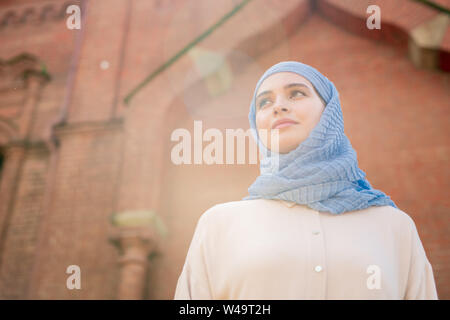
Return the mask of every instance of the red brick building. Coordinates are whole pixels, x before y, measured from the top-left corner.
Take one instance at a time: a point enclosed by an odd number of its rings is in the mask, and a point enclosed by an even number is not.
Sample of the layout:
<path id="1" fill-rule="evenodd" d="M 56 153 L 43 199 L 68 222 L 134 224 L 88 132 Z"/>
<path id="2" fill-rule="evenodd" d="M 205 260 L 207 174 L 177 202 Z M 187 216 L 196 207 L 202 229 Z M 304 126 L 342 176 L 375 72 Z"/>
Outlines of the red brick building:
<path id="1" fill-rule="evenodd" d="M 258 165 L 175 165 L 171 160 L 171 134 L 177 127 L 193 131 L 194 120 L 202 120 L 203 129 L 248 128 L 248 108 L 255 84 L 265 69 L 279 61 L 296 60 L 312 65 L 334 82 L 340 94 L 347 135 L 358 154 L 359 165 L 373 186 L 389 194 L 399 207 L 414 219 L 434 272 L 440 299 L 450 299 L 449 238 L 449 190 L 450 30 L 449 15 L 437 8 L 450 8 L 448 0 L 435 0 L 435 8 L 414 1 L 300 0 L 254 0 L 232 12 L 241 1 L 129 0 L 61 1 L 3 0 L 0 8 L 0 299 L 171 299 L 199 216 L 214 204 L 242 199 L 259 172 Z M 216 28 L 150 81 L 148 76 L 217 22 Z M 371 4 L 377 4 L 381 11 L 381 29 L 368 29 L 366 8 Z M 81 288 L 69 290 L 67 267 L 78 265 L 81 271 Z M 67 21 L 74 11 L 66 11 L 71 4 L 80 6 L 81 29 L 69 29 Z"/>

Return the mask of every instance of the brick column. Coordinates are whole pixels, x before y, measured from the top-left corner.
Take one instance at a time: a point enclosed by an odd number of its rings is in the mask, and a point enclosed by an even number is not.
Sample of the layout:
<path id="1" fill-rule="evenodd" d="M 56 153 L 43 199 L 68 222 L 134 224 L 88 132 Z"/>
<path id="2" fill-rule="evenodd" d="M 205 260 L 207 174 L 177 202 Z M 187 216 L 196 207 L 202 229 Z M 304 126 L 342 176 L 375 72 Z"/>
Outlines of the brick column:
<path id="1" fill-rule="evenodd" d="M 12 209 L 13 202 L 16 192 L 22 165 L 25 154 L 25 147 L 23 143 L 8 144 L 4 149 L 4 162 L 0 184 L 0 264 L 1 266 L 3 248 Z"/>
<path id="2" fill-rule="evenodd" d="M 117 299 L 124 300 L 139 300 L 144 298 L 144 291 L 147 281 L 148 257 L 153 248 L 154 242 L 154 237 L 150 228 L 138 227 L 118 227 L 112 236 L 111 240 L 119 250 L 121 255 L 118 261 L 120 268 L 120 276 L 117 294 Z"/>
<path id="3" fill-rule="evenodd" d="M 31 133 L 32 127 L 32 123 L 35 116 L 37 104 L 39 100 L 39 96 L 43 86 L 47 81 L 46 79 L 40 76 L 30 76 L 27 82 L 27 91 L 25 100 L 22 108 L 22 112 L 19 123 L 19 137 L 22 139 L 26 139 L 28 140 Z"/>

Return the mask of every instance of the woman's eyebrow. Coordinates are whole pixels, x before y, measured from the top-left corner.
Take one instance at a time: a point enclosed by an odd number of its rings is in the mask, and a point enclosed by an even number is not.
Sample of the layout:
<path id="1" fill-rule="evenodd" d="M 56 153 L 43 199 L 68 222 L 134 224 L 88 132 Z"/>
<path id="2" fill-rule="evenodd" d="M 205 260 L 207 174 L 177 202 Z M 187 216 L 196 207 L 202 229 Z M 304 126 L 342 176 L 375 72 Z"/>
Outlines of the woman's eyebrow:
<path id="1" fill-rule="evenodd" d="M 301 83 L 292 83 L 287 85 L 283 88 L 287 89 L 291 87 L 298 86 L 304 87 L 308 89 L 310 88 L 305 84 Z M 264 91 L 258 94 L 256 98 L 254 99 L 257 100 L 260 96 L 273 92 L 269 90 L 265 90 L 267 91 Z"/>

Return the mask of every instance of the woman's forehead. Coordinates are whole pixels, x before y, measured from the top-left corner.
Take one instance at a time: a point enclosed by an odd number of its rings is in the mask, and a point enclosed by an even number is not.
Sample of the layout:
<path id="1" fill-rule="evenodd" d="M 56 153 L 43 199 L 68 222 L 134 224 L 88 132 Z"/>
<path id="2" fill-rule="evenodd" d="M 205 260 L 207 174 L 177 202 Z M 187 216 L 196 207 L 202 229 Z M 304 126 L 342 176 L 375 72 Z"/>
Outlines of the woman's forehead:
<path id="1" fill-rule="evenodd" d="M 299 83 L 307 85 L 311 90 L 312 86 L 309 80 L 302 76 L 296 73 L 292 72 L 279 72 L 269 76 L 262 82 L 257 91 L 256 95 L 264 91 L 269 91 L 280 88 L 284 87 L 286 85 L 293 83 Z"/>

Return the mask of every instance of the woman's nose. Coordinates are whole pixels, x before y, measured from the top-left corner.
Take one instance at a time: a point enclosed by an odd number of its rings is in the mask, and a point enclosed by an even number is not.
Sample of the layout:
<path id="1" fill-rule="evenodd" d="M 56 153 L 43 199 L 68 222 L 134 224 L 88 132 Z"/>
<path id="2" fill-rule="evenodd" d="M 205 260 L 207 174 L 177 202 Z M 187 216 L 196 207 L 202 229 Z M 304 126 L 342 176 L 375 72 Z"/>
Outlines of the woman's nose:
<path id="1" fill-rule="evenodd" d="M 274 114 L 276 114 L 282 111 L 285 112 L 289 111 L 289 109 L 286 104 L 280 105 L 282 104 L 277 103 L 273 110 L 274 110 Z"/>

